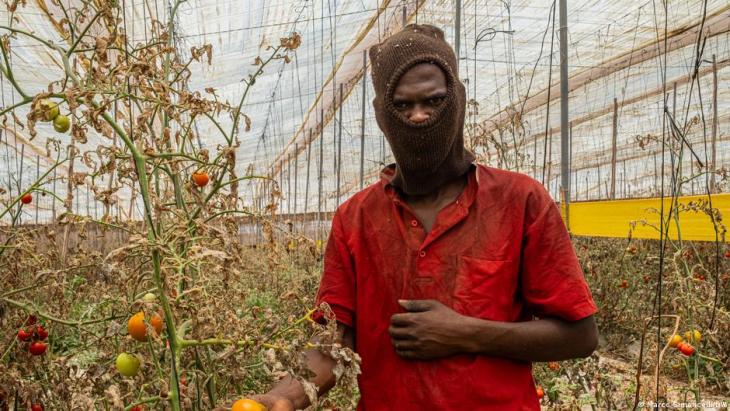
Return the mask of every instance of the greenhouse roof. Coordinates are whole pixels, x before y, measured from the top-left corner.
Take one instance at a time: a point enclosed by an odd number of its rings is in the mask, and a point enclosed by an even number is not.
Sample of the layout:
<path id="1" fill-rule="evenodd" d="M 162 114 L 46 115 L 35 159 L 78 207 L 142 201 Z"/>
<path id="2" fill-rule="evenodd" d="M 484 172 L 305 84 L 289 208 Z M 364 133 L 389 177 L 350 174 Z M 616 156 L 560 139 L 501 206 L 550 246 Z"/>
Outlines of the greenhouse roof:
<path id="1" fill-rule="evenodd" d="M 191 48 L 212 44 L 212 62 L 190 65 L 190 89 L 235 104 L 242 98 L 248 76 L 258 70 L 257 58 L 267 59 L 273 47 L 296 31 L 303 41 L 287 61 L 279 59 L 264 67 L 241 108 L 250 121 L 250 130 L 241 132 L 237 156 L 237 174 L 268 175 L 280 181 L 283 212 L 318 211 L 319 157 L 322 149 L 322 210 L 331 210 L 359 189 L 361 160 L 367 185 L 392 158 L 374 119 L 369 71 L 363 88 L 364 51 L 407 23 L 428 23 L 443 28 L 449 42 L 455 44 L 455 1 L 318 0 L 308 1 L 236 1 L 186 0 L 179 5 L 174 21 L 174 44 L 181 55 L 190 57 Z M 682 163 L 685 177 L 711 159 L 712 121 L 717 120 L 716 166 L 730 168 L 728 105 L 730 98 L 730 1 L 670 0 L 666 14 L 660 1 L 576 0 L 568 3 L 568 42 L 569 96 L 572 144 L 572 198 L 579 200 L 607 198 L 612 164 L 612 138 L 616 134 L 616 197 L 638 197 L 656 194 L 663 171 L 659 139 L 667 126 L 664 101 L 696 157 L 693 163 L 687 149 Z M 491 1 L 463 1 L 460 28 L 460 74 L 470 101 L 465 132 L 470 146 L 484 163 L 527 173 L 544 182 L 557 200 L 560 168 L 559 24 L 555 0 L 495 0 Z M 64 148 L 72 137 L 55 132 L 49 123 L 38 124 L 36 137 L 10 117 L 3 127 L 0 150 L 0 184 L 18 191 L 51 165 L 46 148 L 49 137 L 61 140 Z M 29 95 L 47 91 L 49 83 L 63 79 L 63 63 L 56 51 L 27 36 L 12 37 L 10 64 L 16 80 Z M 66 42 L 58 28 L 63 11 L 49 2 L 38 0 L 0 14 L 3 26 L 12 25 L 59 45 Z M 119 0 L 130 47 L 149 42 L 153 20 L 166 22 L 173 4 L 156 0 Z M 214 123 L 200 119 L 195 123 L 200 146 L 213 152 L 224 142 Z M 21 99 L 6 77 L 2 79 L 2 107 L 10 107 Z M 111 143 L 97 132 L 78 148 L 83 153 Z M 75 212 L 94 214 L 95 202 L 85 203 L 82 185 Z M 240 194 L 248 204 L 261 192 L 252 182 Z M 51 216 L 50 200 L 38 202 L 42 222 Z M 65 183 L 45 188 L 65 199 Z M 234 126 L 231 116 L 221 115 L 219 124 L 226 130 Z M 131 191 L 119 191 L 120 203 L 129 204 Z M 29 108 L 19 107 L 14 114 L 23 122 Z M 129 218 L 141 218 L 140 201 L 136 206 Z M 704 191 L 704 179 L 697 179 L 696 192 Z M 74 172 L 84 171 L 85 164 L 77 162 Z"/>

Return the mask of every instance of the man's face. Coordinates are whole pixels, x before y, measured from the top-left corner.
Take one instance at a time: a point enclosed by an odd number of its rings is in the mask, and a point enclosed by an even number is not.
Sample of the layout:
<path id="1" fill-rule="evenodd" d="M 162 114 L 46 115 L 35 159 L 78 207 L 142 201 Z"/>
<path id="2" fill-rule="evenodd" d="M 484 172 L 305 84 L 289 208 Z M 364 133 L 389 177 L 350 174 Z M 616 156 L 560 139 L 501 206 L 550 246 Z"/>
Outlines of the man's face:
<path id="1" fill-rule="evenodd" d="M 421 63 L 413 67 L 402 75 L 393 93 L 393 106 L 407 118 L 414 123 L 420 123 L 428 120 L 439 105 L 443 103 L 448 94 L 446 77 L 441 68 L 435 64 L 427 63 Z"/>

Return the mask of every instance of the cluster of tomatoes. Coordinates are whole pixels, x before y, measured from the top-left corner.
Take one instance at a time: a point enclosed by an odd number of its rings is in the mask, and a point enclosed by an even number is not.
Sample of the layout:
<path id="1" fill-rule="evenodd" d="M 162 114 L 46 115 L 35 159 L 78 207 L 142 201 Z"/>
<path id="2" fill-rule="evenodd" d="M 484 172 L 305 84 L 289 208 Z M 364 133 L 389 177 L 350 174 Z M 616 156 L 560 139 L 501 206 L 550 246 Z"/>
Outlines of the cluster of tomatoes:
<path id="1" fill-rule="evenodd" d="M 38 108 L 41 113 L 41 119 L 44 121 L 53 122 L 53 126 L 56 131 L 60 133 L 64 133 L 68 131 L 70 127 L 70 119 L 67 115 L 60 114 L 59 105 L 49 100 L 43 99 L 38 104 Z"/>
<path id="2" fill-rule="evenodd" d="M 686 356 L 689 357 L 695 354 L 696 350 L 691 344 L 691 342 L 696 343 L 696 344 L 700 342 L 702 337 L 700 330 L 693 330 L 685 332 L 684 339 L 679 335 L 673 335 L 670 339 L 669 346 L 677 349 L 681 353 Z"/>
<path id="3" fill-rule="evenodd" d="M 17 339 L 23 344 L 27 344 L 27 351 L 34 356 L 39 356 L 44 354 L 48 348 L 48 344 L 44 342 L 48 337 L 49 333 L 41 324 L 38 324 L 35 316 L 30 315 L 26 321 L 24 326 L 17 332 Z"/>

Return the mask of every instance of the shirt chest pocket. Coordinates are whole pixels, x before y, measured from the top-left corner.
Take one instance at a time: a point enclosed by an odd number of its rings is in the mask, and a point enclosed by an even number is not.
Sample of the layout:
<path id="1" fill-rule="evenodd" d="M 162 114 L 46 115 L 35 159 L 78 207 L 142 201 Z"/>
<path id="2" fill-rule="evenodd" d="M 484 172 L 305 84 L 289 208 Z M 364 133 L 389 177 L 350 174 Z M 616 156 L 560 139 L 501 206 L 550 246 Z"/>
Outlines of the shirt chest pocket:
<path id="1" fill-rule="evenodd" d="M 517 282 L 517 263 L 509 260 L 492 260 L 463 256 L 459 256 L 456 266 L 458 271 L 455 281 L 453 292 L 453 307 L 456 311 L 468 316 L 498 321 L 509 321 L 516 301 Z"/>

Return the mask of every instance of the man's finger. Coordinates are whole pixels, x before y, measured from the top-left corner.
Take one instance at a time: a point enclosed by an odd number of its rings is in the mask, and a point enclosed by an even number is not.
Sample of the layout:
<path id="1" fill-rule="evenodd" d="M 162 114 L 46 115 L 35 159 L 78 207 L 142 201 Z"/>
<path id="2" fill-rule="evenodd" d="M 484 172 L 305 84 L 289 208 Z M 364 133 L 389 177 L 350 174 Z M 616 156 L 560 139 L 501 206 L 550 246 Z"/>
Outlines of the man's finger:
<path id="1" fill-rule="evenodd" d="M 417 347 L 417 342 L 413 340 L 409 340 L 391 339 L 391 342 L 396 350 L 398 351 L 402 351 L 415 350 Z"/>
<path id="2" fill-rule="evenodd" d="M 391 318 L 391 325 L 394 326 L 400 327 L 405 326 L 409 326 L 413 324 L 413 319 L 411 314 L 407 313 L 402 313 L 398 314 L 394 314 Z"/>
<path id="3" fill-rule="evenodd" d="M 436 301 L 432 300 L 399 300 L 399 304 L 405 309 L 410 312 L 420 312 L 427 311 L 431 309 L 436 305 Z"/>
<path id="4" fill-rule="evenodd" d="M 416 339 L 411 330 L 407 327 L 400 327 L 390 326 L 388 330 L 391 337 L 395 339 L 411 340 Z"/>
<path id="5" fill-rule="evenodd" d="M 410 350 L 396 350 L 397 355 L 405 359 L 412 359 L 416 358 L 416 353 Z"/>

